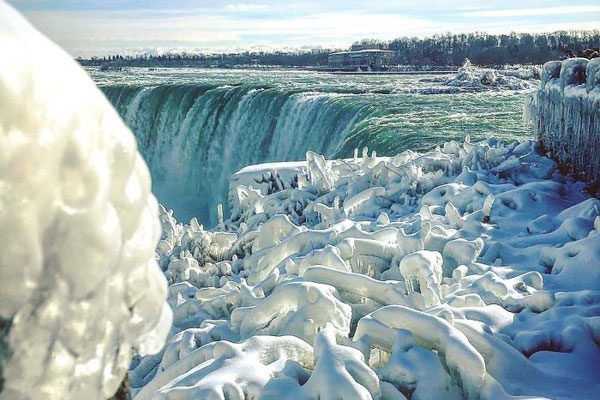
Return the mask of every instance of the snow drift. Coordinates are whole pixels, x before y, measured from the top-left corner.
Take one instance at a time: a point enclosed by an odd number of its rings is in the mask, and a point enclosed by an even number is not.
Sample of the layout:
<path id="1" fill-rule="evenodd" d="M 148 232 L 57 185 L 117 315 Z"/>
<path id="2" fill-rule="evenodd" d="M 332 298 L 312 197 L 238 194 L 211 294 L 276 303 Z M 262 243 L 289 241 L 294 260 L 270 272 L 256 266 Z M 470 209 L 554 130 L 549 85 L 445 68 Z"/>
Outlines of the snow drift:
<path id="1" fill-rule="evenodd" d="M 585 196 L 582 183 L 574 183 L 556 172 L 556 164 L 538 153 L 536 142 L 502 144 L 494 140 L 472 144 L 467 137 L 464 143 L 450 142 L 423 155 L 409 150 L 390 158 L 364 154 L 350 159 L 330 160 L 309 151 L 304 162 L 268 164 L 246 167 L 230 178 L 230 219 L 220 217 L 217 230 L 206 230 L 193 218 L 188 226 L 177 222 L 170 211 L 161 208 L 162 235 L 156 255 L 169 283 L 169 300 L 175 319 L 166 345 L 158 355 L 136 358 L 129 373 L 136 400 L 217 398 L 221 399 L 496 399 L 525 398 L 578 399 L 599 397 L 600 320 L 600 201 Z"/>
<path id="2" fill-rule="evenodd" d="M 0 61 L 0 304 L 2 354 L 0 374 L 0 398 L 4 400 L 35 399 L 105 399 L 116 391 L 130 363 L 133 352 L 150 353 L 160 350 L 171 323 L 171 310 L 165 302 L 167 284 L 154 259 L 155 246 L 160 232 L 156 202 L 150 191 L 150 175 L 136 148 L 135 139 L 94 84 L 69 56 L 39 34 L 9 6 L 0 1 L 0 49 L 3 55 Z"/>

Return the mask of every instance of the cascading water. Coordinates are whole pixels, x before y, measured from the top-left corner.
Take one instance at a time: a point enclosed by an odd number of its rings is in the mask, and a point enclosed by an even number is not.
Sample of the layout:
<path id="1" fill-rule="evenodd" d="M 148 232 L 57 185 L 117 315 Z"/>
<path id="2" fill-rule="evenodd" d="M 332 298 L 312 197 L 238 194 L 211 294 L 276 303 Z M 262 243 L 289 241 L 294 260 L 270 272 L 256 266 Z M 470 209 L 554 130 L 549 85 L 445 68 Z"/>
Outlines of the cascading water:
<path id="1" fill-rule="evenodd" d="M 216 218 L 214 206 L 223 200 L 227 190 L 229 176 L 243 166 L 259 162 L 302 159 L 309 148 L 332 156 L 339 151 L 344 139 L 356 123 L 374 112 L 359 104 L 345 103 L 343 98 L 320 93 L 283 92 L 278 89 L 242 86 L 214 87 L 183 85 L 170 87 L 134 88 L 123 86 L 104 88 L 106 95 L 117 108 L 128 125 L 136 132 L 140 148 L 150 167 L 156 195 L 166 204 L 174 207 L 181 218 L 196 217 L 212 225 Z"/>
<path id="2" fill-rule="evenodd" d="M 273 76 L 248 82 L 241 79 L 235 84 L 227 84 L 201 76 L 196 83 L 190 77 L 177 84 L 159 82 L 154 85 L 146 82 L 136 85 L 101 83 L 101 88 L 137 137 L 139 148 L 151 170 L 154 192 L 161 202 L 174 210 L 180 221 L 196 216 L 203 223 L 211 226 L 216 223 L 216 204 L 226 204 L 229 176 L 244 166 L 255 163 L 304 159 L 308 149 L 330 157 L 350 156 L 355 148 L 367 146 L 382 155 L 395 153 L 407 149 L 423 150 L 450 139 L 462 139 L 467 133 L 476 138 L 487 137 L 492 132 L 501 138 L 510 139 L 525 135 L 524 129 L 514 124 L 513 120 L 520 121 L 522 103 L 517 95 L 450 94 L 429 95 L 409 93 L 394 93 L 395 89 L 390 86 L 390 78 L 372 83 L 345 81 L 326 82 L 328 75 L 297 75 L 299 82 L 273 82 Z M 237 82 L 228 75 L 227 81 Z"/>

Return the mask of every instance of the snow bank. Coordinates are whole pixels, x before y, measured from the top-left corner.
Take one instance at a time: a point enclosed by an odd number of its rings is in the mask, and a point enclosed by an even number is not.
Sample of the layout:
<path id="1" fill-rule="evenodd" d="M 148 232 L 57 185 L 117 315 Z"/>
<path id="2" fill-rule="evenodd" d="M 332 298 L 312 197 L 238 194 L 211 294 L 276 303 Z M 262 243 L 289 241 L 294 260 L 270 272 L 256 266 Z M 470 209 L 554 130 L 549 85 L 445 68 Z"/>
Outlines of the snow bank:
<path id="1" fill-rule="evenodd" d="M 600 59 L 573 58 L 563 61 L 550 61 L 544 65 L 541 84 L 536 92 L 528 97 L 524 117 L 537 129 L 538 139 L 543 147 L 558 163 L 561 169 L 578 179 L 588 182 L 593 191 L 600 194 L 600 158 L 597 151 L 600 147 Z"/>
<path id="2" fill-rule="evenodd" d="M 0 50 L 5 56 L 0 59 L 0 221 L 0 318 L 5 329 L 2 333 L 3 356 L 0 385 L 0 399 L 101 399 L 111 396 L 118 388 L 130 363 L 132 352 L 150 353 L 160 351 L 171 322 L 171 310 L 165 302 L 167 285 L 154 259 L 155 244 L 160 233 L 156 201 L 150 193 L 150 179 L 146 166 L 137 152 L 134 137 L 83 70 L 66 54 L 40 35 L 11 8 L 0 1 Z"/>
<path id="3" fill-rule="evenodd" d="M 600 360 L 600 202 L 583 194 L 582 187 L 556 172 L 556 164 L 538 153 L 535 141 L 503 145 L 494 139 L 472 144 L 468 138 L 463 143 L 451 142 L 424 155 L 410 151 L 386 159 L 367 152 L 346 160 L 329 160 L 309 151 L 305 162 L 257 165 L 244 169 L 231 177 L 229 199 L 233 215 L 212 232 L 204 229 L 194 218 L 189 225 L 179 224 L 168 211 L 161 209 L 162 235 L 156 254 L 170 284 L 168 300 L 174 311 L 174 324 L 165 348 L 160 355 L 137 358 L 129 372 L 136 399 L 194 399 L 211 394 L 215 398 L 302 399 L 505 399 L 518 397 L 563 399 L 598 398 L 600 374 L 595 366 Z"/>

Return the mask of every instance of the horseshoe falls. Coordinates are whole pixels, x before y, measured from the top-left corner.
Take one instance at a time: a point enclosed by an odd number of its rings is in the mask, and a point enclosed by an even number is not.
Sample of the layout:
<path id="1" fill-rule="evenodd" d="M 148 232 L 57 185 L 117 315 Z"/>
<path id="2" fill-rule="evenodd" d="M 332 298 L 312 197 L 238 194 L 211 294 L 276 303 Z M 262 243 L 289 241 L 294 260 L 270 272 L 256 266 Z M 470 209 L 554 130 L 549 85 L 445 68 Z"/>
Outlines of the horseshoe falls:
<path id="1" fill-rule="evenodd" d="M 462 140 L 467 135 L 476 140 L 494 136 L 504 141 L 531 136 L 531 132 L 521 122 L 523 90 L 506 89 L 476 85 L 448 85 L 451 79 L 425 75 L 339 75 L 313 72 L 222 70 L 167 70 L 149 71 L 141 68 L 122 72 L 103 73 L 97 70 L 88 71 L 127 124 L 135 133 L 140 150 L 150 168 L 153 181 L 153 190 L 160 202 L 171 208 L 179 219 L 188 220 L 194 216 L 207 226 L 213 226 L 217 221 L 216 205 L 222 203 L 226 209 L 229 177 L 244 166 L 263 162 L 303 160 L 308 150 L 330 157 L 350 157 L 355 149 L 367 147 L 379 155 L 392 155 L 407 149 L 428 150 L 451 139 Z"/>

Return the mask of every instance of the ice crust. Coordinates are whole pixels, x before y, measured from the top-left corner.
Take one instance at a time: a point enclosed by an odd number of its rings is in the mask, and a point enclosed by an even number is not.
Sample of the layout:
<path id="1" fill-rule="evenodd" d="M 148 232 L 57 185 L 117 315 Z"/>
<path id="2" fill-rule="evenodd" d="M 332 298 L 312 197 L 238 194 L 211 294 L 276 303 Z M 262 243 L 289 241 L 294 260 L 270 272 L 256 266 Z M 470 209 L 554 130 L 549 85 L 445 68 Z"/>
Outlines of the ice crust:
<path id="1" fill-rule="evenodd" d="M 558 163 L 560 168 L 577 178 L 589 183 L 591 190 L 600 195 L 600 158 L 597 151 L 600 147 L 600 59 L 572 58 L 564 61 L 551 61 L 544 64 L 541 82 L 538 90 L 527 97 L 524 113 L 525 120 L 530 122 L 537 131 L 538 139 L 544 148 Z"/>
<path id="2" fill-rule="evenodd" d="M 189 225 L 179 224 L 167 210 L 161 209 L 162 235 L 156 254 L 169 282 L 169 303 L 174 309 L 174 323 L 166 346 L 158 356 L 137 357 L 129 374 L 136 400 L 209 399 L 507 399 L 516 398 L 579 399 L 600 397 L 600 306 L 600 201 L 583 193 L 584 184 L 573 182 L 557 172 L 555 162 L 539 154 L 537 142 L 503 144 L 493 140 L 472 144 L 467 136 L 464 143 L 450 142 L 428 153 L 405 152 L 393 157 L 378 157 L 365 151 L 352 159 L 329 160 L 309 151 L 305 162 L 257 165 L 242 169 L 231 178 L 229 199 L 232 215 L 213 231 L 205 230 L 194 218 Z"/>
<path id="3" fill-rule="evenodd" d="M 2 332 L 2 354 L 6 359 L 0 359 L 0 400 L 105 399 L 117 390 L 130 364 L 133 351 L 145 354 L 160 351 L 171 324 L 171 310 L 166 301 L 167 285 L 154 256 L 160 229 L 157 204 L 150 192 L 150 178 L 146 166 L 137 151 L 134 137 L 84 71 L 65 53 L 38 33 L 8 5 L 0 1 L 0 122 L 0 318 L 8 328 Z"/>

